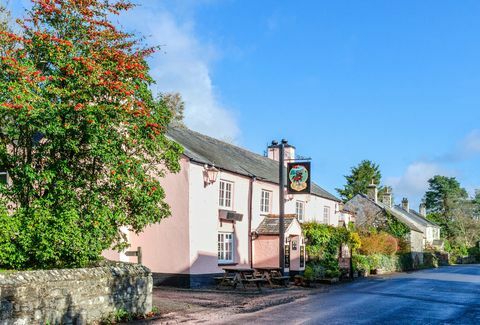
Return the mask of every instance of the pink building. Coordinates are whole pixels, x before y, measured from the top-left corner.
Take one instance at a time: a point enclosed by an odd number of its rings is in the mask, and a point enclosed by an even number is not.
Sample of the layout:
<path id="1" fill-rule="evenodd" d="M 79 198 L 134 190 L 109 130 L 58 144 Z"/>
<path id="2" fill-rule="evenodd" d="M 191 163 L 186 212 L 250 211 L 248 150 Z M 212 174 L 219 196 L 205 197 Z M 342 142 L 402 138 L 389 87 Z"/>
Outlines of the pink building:
<path id="1" fill-rule="evenodd" d="M 181 173 L 167 175 L 161 180 L 166 193 L 166 199 L 171 208 L 172 216 L 147 228 L 139 235 L 127 233 L 132 249 L 142 247 L 143 263 L 153 271 L 156 284 L 160 284 L 193 287 L 211 282 L 214 275 L 223 273 L 222 266 L 233 265 L 249 267 L 262 266 L 278 266 L 278 216 L 279 209 L 278 194 L 278 149 L 268 149 L 268 157 L 253 153 L 244 149 L 198 133 L 181 126 L 172 126 L 167 133 L 169 137 L 182 145 L 185 149 L 181 162 Z M 339 209 L 340 200 L 316 184 L 312 184 L 312 194 L 306 195 L 286 196 L 285 211 L 288 216 L 285 223 L 285 245 L 288 256 L 286 272 L 294 273 L 303 271 L 305 265 L 305 252 L 304 241 L 301 231 L 301 222 L 314 221 L 338 226 L 340 214 Z M 107 258 L 118 260 L 136 262 L 136 258 L 113 252 L 104 252 Z M 287 158 L 295 157 L 295 148 L 291 145 L 286 152 Z M 218 171 L 216 179 L 211 179 L 214 170 Z"/>

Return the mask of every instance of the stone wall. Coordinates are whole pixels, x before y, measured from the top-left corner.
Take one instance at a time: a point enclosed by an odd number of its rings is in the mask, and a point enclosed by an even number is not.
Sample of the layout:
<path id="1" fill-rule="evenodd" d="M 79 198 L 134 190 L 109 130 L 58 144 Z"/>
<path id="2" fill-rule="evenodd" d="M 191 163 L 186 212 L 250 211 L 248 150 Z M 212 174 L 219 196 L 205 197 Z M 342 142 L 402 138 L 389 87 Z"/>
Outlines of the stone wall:
<path id="1" fill-rule="evenodd" d="M 112 314 L 117 310 L 122 309 L 133 314 L 144 314 L 150 312 L 152 308 L 152 276 L 149 269 L 141 265 L 121 263 L 92 268 L 14 272 L 0 273 L 0 325 L 21 324 L 87 324 L 94 323 Z"/>

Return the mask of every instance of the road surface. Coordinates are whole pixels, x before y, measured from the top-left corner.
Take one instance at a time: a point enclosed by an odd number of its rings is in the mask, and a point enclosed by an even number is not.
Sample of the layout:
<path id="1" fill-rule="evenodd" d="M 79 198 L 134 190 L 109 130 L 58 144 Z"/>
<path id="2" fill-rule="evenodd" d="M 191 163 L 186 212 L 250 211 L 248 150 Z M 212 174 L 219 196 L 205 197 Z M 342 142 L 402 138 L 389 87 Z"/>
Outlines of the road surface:
<path id="1" fill-rule="evenodd" d="M 375 278 L 371 278 L 335 287 L 328 293 L 323 293 L 303 299 L 287 305 L 283 305 L 244 315 L 235 315 L 221 323 L 238 324 L 386 324 L 480 324 L 480 265 L 461 265 Z"/>

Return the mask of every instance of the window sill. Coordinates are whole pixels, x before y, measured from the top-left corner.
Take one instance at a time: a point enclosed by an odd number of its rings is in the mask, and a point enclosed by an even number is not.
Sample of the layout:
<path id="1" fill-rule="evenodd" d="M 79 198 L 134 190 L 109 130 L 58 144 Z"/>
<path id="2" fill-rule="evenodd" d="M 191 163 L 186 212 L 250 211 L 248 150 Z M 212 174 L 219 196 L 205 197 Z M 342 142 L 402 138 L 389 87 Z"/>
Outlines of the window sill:
<path id="1" fill-rule="evenodd" d="M 230 262 L 219 262 L 218 265 L 219 267 L 226 266 L 234 266 L 238 265 L 238 263 Z"/>

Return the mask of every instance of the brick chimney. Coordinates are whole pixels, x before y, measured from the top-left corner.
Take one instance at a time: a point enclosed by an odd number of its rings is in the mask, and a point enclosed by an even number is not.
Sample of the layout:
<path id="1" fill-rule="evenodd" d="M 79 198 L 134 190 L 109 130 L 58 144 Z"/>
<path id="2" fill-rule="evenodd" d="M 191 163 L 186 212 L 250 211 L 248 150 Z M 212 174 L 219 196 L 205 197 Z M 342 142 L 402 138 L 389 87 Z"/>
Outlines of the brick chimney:
<path id="1" fill-rule="evenodd" d="M 426 217 L 427 213 L 426 212 L 426 204 L 423 202 L 422 202 L 419 207 L 419 213 L 421 216 Z"/>
<path id="2" fill-rule="evenodd" d="M 405 211 L 410 212 L 409 203 L 408 199 L 407 198 L 403 198 L 402 201 L 402 207 Z"/>
<path id="3" fill-rule="evenodd" d="M 291 145 L 287 144 L 286 144 L 284 149 L 285 155 L 284 153 L 285 165 L 285 167 L 289 161 L 290 163 L 290 160 L 295 159 L 295 147 Z M 271 160 L 279 161 L 280 157 L 279 153 L 280 149 L 274 146 L 269 146 L 267 149 L 267 154 L 268 158 L 273 159 Z"/>
<path id="4" fill-rule="evenodd" d="M 371 184 L 368 186 L 367 191 L 367 196 L 376 203 L 378 203 L 378 189 L 374 179 L 372 179 Z"/>
<path id="5" fill-rule="evenodd" d="M 392 207 L 392 191 L 391 187 L 386 187 L 385 190 L 386 191 L 382 193 L 382 202 L 385 206 L 390 207 Z"/>

